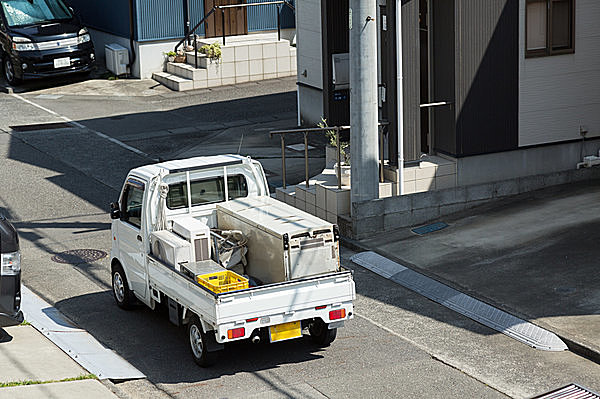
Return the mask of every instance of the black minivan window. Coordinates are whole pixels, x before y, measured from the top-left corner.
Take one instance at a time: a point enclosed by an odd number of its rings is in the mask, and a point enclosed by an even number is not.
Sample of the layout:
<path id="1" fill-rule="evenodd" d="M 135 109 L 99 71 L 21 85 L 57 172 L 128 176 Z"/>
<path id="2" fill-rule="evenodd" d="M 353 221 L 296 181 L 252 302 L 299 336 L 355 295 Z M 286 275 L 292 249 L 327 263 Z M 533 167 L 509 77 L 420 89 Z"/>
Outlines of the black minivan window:
<path id="1" fill-rule="evenodd" d="M 0 0 L 1 5 L 8 24 L 11 27 L 36 24 L 39 23 L 71 19 L 73 15 L 61 0 Z"/>

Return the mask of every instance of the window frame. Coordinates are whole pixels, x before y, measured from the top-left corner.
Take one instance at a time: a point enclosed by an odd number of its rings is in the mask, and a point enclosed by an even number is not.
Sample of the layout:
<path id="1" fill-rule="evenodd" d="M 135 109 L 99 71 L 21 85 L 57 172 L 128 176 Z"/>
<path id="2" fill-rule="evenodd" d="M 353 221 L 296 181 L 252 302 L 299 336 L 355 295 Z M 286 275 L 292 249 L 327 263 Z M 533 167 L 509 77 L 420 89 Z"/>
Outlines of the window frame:
<path id="1" fill-rule="evenodd" d="M 145 185 L 141 183 L 135 181 L 129 180 L 126 184 L 123 191 L 121 201 L 122 212 L 120 220 L 124 222 L 140 230 L 143 223 L 143 208 L 145 192 Z M 140 205 L 139 225 L 135 222 L 131 220 L 131 216 L 127 207 L 130 196 L 133 190 L 137 190 L 141 191 L 142 197 L 142 201 Z"/>
<path id="2" fill-rule="evenodd" d="M 208 205 L 230 201 L 231 199 L 243 198 L 247 197 L 249 194 L 247 179 L 245 175 L 241 173 L 237 173 L 235 174 L 227 175 L 227 183 L 225 183 L 224 176 L 201 178 L 190 180 L 190 186 L 195 183 L 211 181 L 212 180 L 218 182 L 220 181 L 223 185 L 223 198 L 215 201 L 209 201 L 201 203 L 196 203 L 192 202 L 192 207 Z M 225 191 L 225 187 L 224 184 L 228 184 L 230 179 L 234 179 L 239 177 L 246 187 L 246 194 L 243 196 L 239 196 L 233 197 L 229 192 L 229 190 Z M 167 193 L 166 208 L 170 211 L 174 211 L 182 209 L 188 209 L 188 199 L 186 194 L 185 198 L 185 204 L 180 206 L 174 207 L 170 206 L 168 194 Z M 186 181 L 168 184 L 170 188 L 169 192 L 170 194 L 172 186 L 182 184 L 184 189 L 186 189 Z M 229 195 L 225 198 L 226 191 Z"/>
<path id="3" fill-rule="evenodd" d="M 552 48 L 552 36 L 553 32 L 552 19 L 553 5 L 555 2 L 561 0 L 526 0 L 525 5 L 525 58 L 533 58 L 576 53 L 575 52 L 575 24 L 576 20 L 575 16 L 576 6 L 576 0 L 569 0 L 571 5 L 571 15 L 570 32 L 571 44 L 569 48 L 554 50 Z M 528 44 L 527 40 L 528 34 L 528 4 L 536 2 L 541 2 L 546 4 L 546 47 L 543 49 L 528 50 Z"/>

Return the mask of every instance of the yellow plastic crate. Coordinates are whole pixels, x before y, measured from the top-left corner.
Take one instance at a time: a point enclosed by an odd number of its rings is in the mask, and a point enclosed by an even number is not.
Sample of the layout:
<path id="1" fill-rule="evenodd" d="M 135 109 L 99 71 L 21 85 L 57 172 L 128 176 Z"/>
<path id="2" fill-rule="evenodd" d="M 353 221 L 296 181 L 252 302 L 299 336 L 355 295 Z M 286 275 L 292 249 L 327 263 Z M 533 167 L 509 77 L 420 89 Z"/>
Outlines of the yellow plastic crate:
<path id="1" fill-rule="evenodd" d="M 215 293 L 222 293 L 245 289 L 249 288 L 249 283 L 247 279 L 230 270 L 200 275 L 197 276 L 197 282 Z"/>

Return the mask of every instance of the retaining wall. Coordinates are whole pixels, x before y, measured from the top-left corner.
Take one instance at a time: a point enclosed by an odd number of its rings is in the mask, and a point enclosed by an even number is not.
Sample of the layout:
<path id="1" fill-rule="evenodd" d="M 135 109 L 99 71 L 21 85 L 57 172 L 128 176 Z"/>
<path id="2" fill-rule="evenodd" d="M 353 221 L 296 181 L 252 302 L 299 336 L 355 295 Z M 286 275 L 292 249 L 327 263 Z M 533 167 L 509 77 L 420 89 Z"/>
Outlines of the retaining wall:
<path id="1" fill-rule="evenodd" d="M 596 179 L 600 179 L 600 166 L 586 169 L 564 171 L 543 175 L 529 176 L 508 180 L 446 189 L 361 202 L 352 204 L 352 216 L 338 217 L 338 223 L 342 234 L 347 237 L 355 239 L 363 239 L 372 235 L 404 227 L 420 225 L 438 218 L 504 198 L 548 187 L 572 182 Z"/>

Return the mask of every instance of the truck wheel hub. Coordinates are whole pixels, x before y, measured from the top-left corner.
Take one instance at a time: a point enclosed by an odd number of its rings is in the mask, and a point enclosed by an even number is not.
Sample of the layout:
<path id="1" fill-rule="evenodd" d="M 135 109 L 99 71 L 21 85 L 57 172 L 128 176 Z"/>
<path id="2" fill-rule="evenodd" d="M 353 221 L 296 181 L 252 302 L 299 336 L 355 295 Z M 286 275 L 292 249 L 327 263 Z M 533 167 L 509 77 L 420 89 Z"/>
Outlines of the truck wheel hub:
<path id="1" fill-rule="evenodd" d="M 202 355 L 203 346 L 202 345 L 202 339 L 200 331 L 198 327 L 195 324 L 190 327 L 190 342 L 194 355 L 199 359 Z"/>
<path id="2" fill-rule="evenodd" d="M 119 302 L 123 302 L 124 298 L 124 284 L 122 278 L 118 272 L 115 272 L 113 278 L 113 286 L 114 292 L 116 297 Z"/>

